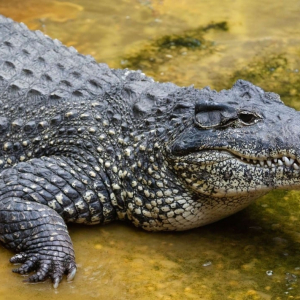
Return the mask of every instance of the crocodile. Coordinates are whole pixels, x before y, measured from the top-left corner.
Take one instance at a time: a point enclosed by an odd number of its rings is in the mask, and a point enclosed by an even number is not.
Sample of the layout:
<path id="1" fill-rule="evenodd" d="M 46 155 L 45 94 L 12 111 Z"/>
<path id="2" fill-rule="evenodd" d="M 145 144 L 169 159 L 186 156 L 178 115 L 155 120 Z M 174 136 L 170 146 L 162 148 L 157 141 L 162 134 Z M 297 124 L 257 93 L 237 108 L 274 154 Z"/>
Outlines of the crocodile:
<path id="1" fill-rule="evenodd" d="M 247 81 L 239 80 L 228 90 L 215 91 L 208 88 L 180 87 L 170 83 L 159 83 L 139 71 L 111 69 L 105 64 L 98 63 L 90 56 L 81 55 L 72 47 L 67 47 L 57 40 L 53 40 L 39 31 L 31 31 L 23 24 L 1 16 L 0 22 L 0 239 L 3 245 L 16 253 L 9 262 L 22 264 L 12 271 L 21 274 L 33 273 L 27 278 L 27 282 L 40 282 L 50 277 L 56 289 L 66 273 L 68 280 L 72 280 L 76 272 L 75 254 L 66 224 L 70 222 L 89 224 L 106 224 L 114 220 L 126 220 L 148 231 L 177 231 L 186 230 L 217 221 L 242 209 L 272 189 L 297 189 L 300 185 L 300 113 L 282 102 L 279 95 L 264 90 Z"/>

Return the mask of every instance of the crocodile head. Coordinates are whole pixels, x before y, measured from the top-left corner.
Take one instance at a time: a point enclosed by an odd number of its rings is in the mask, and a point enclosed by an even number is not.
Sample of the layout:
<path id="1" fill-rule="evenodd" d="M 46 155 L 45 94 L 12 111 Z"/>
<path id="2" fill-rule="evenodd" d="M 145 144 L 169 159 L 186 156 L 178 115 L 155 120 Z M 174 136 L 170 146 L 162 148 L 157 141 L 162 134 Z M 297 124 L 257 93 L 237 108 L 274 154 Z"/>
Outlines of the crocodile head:
<path id="1" fill-rule="evenodd" d="M 173 139 L 167 144 L 169 165 L 188 189 L 196 194 L 212 198 L 222 198 L 222 201 L 228 201 L 239 198 L 244 199 L 244 205 L 240 205 L 238 210 L 249 204 L 253 200 L 271 190 L 277 188 L 296 188 L 300 186 L 300 112 L 284 105 L 277 94 L 265 92 L 260 88 L 248 82 L 240 80 L 231 89 L 219 92 L 213 91 L 208 88 L 201 90 L 194 98 L 193 105 L 177 104 L 172 114 L 172 119 L 178 122 L 178 116 L 187 115 L 186 120 L 181 120 L 178 131 L 173 134 Z M 176 114 L 176 110 L 181 112 Z"/>

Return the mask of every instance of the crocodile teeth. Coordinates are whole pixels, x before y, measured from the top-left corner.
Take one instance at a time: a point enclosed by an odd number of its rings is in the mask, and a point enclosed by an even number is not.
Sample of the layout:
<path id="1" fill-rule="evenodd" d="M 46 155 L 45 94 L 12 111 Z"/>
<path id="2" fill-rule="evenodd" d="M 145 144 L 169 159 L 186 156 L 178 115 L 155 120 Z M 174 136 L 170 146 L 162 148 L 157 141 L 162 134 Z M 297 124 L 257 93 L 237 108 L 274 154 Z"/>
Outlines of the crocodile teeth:
<path id="1" fill-rule="evenodd" d="M 287 156 L 283 156 L 280 158 L 273 158 L 263 159 L 261 160 L 243 157 L 239 157 L 242 161 L 246 161 L 251 164 L 254 164 L 261 167 L 267 167 L 273 169 L 271 170 L 276 170 L 276 167 L 288 167 L 294 170 L 295 171 L 300 172 L 300 159 L 288 158 Z"/>
<path id="2" fill-rule="evenodd" d="M 286 166 L 290 166 L 290 160 L 285 156 L 283 156 L 282 159 Z"/>

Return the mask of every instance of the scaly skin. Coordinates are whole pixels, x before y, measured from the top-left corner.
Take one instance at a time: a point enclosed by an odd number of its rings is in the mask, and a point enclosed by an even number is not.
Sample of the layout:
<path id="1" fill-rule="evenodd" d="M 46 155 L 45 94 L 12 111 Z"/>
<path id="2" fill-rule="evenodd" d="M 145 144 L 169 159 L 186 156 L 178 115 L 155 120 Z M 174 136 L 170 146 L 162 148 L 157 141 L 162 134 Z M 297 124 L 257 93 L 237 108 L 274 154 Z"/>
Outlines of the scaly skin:
<path id="1" fill-rule="evenodd" d="M 15 272 L 25 274 L 32 271 L 37 271 L 27 279 L 31 282 L 43 281 L 50 276 L 56 288 L 66 272 L 70 281 L 74 277 L 76 270 L 74 251 L 65 223 L 105 224 L 116 219 L 129 220 L 137 226 L 149 230 L 185 230 L 216 221 L 242 209 L 260 196 L 275 188 L 298 188 L 300 184 L 299 165 L 300 160 L 299 113 L 283 104 L 278 95 L 264 91 L 248 82 L 240 80 L 231 89 L 218 92 L 208 89 L 181 88 L 169 83 L 157 83 L 139 71 L 113 70 L 89 57 L 78 54 L 74 48 L 68 48 L 38 32 L 31 32 L 22 24 L 18 24 L 4 17 L 0 17 L 0 219 L 0 239 L 6 247 L 18 252 L 10 261 L 23 263 Z"/>

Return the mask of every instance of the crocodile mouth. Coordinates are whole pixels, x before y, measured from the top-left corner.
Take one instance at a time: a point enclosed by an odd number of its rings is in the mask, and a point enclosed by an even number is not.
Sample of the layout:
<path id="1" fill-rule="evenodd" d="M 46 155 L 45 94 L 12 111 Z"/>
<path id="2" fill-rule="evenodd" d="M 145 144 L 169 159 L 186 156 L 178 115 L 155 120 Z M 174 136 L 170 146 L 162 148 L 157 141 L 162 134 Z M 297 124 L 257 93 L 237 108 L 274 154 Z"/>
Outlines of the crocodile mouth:
<path id="1" fill-rule="evenodd" d="M 184 156 L 184 161 L 188 163 L 204 164 L 209 165 L 232 159 L 237 160 L 241 164 L 246 164 L 255 167 L 270 169 L 277 169 L 281 168 L 286 170 L 295 171 L 300 171 L 300 158 L 296 158 L 296 156 L 290 155 L 284 155 L 280 153 L 273 157 L 265 157 L 261 155 L 260 157 L 242 155 L 238 152 L 227 149 L 201 149 L 200 151 L 188 154 L 189 155 Z"/>
<path id="2" fill-rule="evenodd" d="M 300 159 L 298 159 L 294 156 L 282 155 L 279 154 L 275 157 L 253 157 L 241 156 L 240 154 L 233 152 L 228 152 L 238 159 L 243 163 L 249 164 L 263 168 L 273 169 L 282 168 L 298 171 L 300 171 Z"/>
<path id="3" fill-rule="evenodd" d="M 261 167 L 272 168 L 285 167 L 296 170 L 300 170 L 300 162 L 291 157 L 283 156 L 282 157 L 276 158 L 270 158 L 262 160 L 260 159 L 253 159 L 244 157 L 240 157 L 240 160 L 247 163 L 256 165 Z"/>

